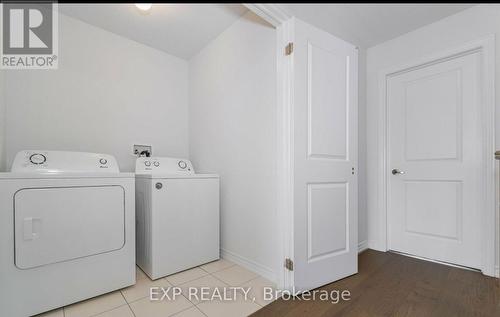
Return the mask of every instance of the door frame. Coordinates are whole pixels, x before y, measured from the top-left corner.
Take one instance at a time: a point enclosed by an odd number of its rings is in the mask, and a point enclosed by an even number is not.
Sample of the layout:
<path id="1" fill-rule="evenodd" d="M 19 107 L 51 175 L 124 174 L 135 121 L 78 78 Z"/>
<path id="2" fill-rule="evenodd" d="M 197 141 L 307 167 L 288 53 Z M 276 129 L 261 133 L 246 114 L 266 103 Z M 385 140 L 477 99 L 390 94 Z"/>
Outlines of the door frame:
<path id="1" fill-rule="evenodd" d="M 285 290 L 294 291 L 294 272 L 286 269 L 285 260 L 287 258 L 294 260 L 294 245 L 293 241 L 294 233 L 294 143 L 294 87 L 293 74 L 294 54 L 288 55 L 285 54 L 285 47 L 295 39 L 295 32 L 294 28 L 295 22 L 293 16 L 277 28 L 277 91 L 278 95 L 277 100 L 277 174 L 278 181 L 277 200 L 277 213 L 278 229 L 279 257 L 277 261 L 278 288 Z"/>
<path id="2" fill-rule="evenodd" d="M 496 261 L 496 248 L 498 237 L 498 205 L 499 197 L 496 189 L 499 188 L 497 184 L 498 169 L 496 165 L 494 153 L 495 153 L 495 38 L 493 34 L 474 41 L 466 43 L 454 48 L 439 52 L 415 61 L 380 71 L 378 80 L 379 86 L 380 109 L 378 130 L 379 152 L 378 186 L 379 190 L 377 195 L 380 213 L 379 226 L 382 236 L 380 248 L 388 252 L 389 239 L 388 234 L 389 220 L 388 209 L 389 193 L 388 188 L 389 184 L 388 173 L 390 169 L 388 157 L 389 153 L 388 132 L 387 80 L 392 76 L 475 52 L 481 52 L 481 108 L 482 132 L 485 137 L 482 141 L 483 145 L 483 154 L 484 160 L 482 165 L 484 184 L 484 210 L 481 221 L 483 225 L 482 250 L 482 273 L 489 276 L 498 276 L 498 269 Z"/>
<path id="3" fill-rule="evenodd" d="M 294 259 L 293 248 L 293 217 L 294 213 L 293 206 L 294 195 L 293 190 L 293 138 L 293 124 L 294 120 L 293 113 L 293 54 L 286 56 L 285 48 L 294 38 L 294 16 L 278 4 L 245 4 L 243 5 L 276 28 L 276 40 L 277 120 L 276 124 L 277 140 L 276 163 L 277 187 L 276 234 L 277 240 L 275 244 L 277 251 L 276 263 L 274 267 L 277 287 L 281 290 L 294 291 L 294 278 L 293 271 L 286 270 L 285 263 L 285 258 Z"/>

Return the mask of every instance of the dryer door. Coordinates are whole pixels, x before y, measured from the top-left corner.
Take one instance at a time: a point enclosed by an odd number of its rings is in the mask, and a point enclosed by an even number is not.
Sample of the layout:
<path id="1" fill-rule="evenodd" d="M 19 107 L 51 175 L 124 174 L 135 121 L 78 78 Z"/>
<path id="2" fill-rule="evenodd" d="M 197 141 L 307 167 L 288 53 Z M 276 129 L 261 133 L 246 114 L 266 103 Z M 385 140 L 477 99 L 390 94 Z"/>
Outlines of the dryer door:
<path id="1" fill-rule="evenodd" d="M 113 185 L 110 186 L 30 188 L 20 189 L 14 196 L 15 230 L 15 265 L 21 269 L 26 269 L 75 259 L 107 252 L 122 248 L 125 242 L 125 224 L 124 189 L 120 186 Z"/>

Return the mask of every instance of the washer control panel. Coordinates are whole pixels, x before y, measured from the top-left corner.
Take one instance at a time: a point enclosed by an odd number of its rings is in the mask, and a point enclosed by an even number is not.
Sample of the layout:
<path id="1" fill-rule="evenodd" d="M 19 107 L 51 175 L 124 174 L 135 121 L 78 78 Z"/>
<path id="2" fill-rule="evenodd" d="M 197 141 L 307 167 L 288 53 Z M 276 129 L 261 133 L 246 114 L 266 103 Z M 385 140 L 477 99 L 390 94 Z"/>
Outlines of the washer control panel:
<path id="1" fill-rule="evenodd" d="M 191 162 L 187 159 L 164 157 L 139 157 L 136 162 L 136 173 L 140 174 L 143 173 L 153 173 L 176 174 L 195 174 L 194 169 Z"/>
<path id="2" fill-rule="evenodd" d="M 35 150 L 18 151 L 11 168 L 11 172 L 40 172 L 44 173 L 83 172 L 119 172 L 117 161 L 113 156 L 105 154 L 81 152 L 57 151 Z"/>

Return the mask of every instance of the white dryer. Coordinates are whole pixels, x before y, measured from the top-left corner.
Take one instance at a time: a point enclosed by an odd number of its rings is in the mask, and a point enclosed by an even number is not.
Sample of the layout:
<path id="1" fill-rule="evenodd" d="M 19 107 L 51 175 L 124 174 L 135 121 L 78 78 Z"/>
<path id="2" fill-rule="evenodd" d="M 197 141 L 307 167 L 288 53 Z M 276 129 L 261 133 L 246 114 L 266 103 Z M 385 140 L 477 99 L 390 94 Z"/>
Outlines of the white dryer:
<path id="1" fill-rule="evenodd" d="M 37 314 L 131 285 L 135 283 L 134 175 L 130 173 L 120 173 L 115 158 L 109 155 L 88 153 L 49 151 L 22 151 L 16 155 L 10 173 L 0 173 L 0 316 L 23 317 Z"/>
<path id="2" fill-rule="evenodd" d="M 152 280 L 181 271 L 212 261 L 219 259 L 219 176 L 215 174 L 195 174 L 192 164 L 189 160 L 163 157 L 141 157 L 136 160 L 136 213 L 137 263 Z"/>

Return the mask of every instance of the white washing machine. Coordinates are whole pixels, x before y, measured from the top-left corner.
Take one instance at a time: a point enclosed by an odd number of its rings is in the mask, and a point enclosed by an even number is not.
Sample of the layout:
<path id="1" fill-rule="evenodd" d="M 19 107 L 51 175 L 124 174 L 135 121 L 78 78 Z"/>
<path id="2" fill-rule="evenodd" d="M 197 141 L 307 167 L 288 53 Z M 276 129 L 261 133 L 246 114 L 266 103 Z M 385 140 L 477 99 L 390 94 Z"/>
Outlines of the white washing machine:
<path id="1" fill-rule="evenodd" d="M 215 174 L 195 174 L 192 164 L 189 160 L 163 157 L 141 157 L 136 160 L 136 213 L 137 263 L 151 279 L 156 279 L 212 261 L 219 259 L 219 176 Z"/>
<path id="2" fill-rule="evenodd" d="M 0 316 L 25 317 L 40 313 L 122 288 L 135 283 L 134 173 L 120 173 L 115 158 L 109 155 L 88 153 L 48 151 L 22 151 L 16 155 L 10 173 L 0 173 Z"/>

